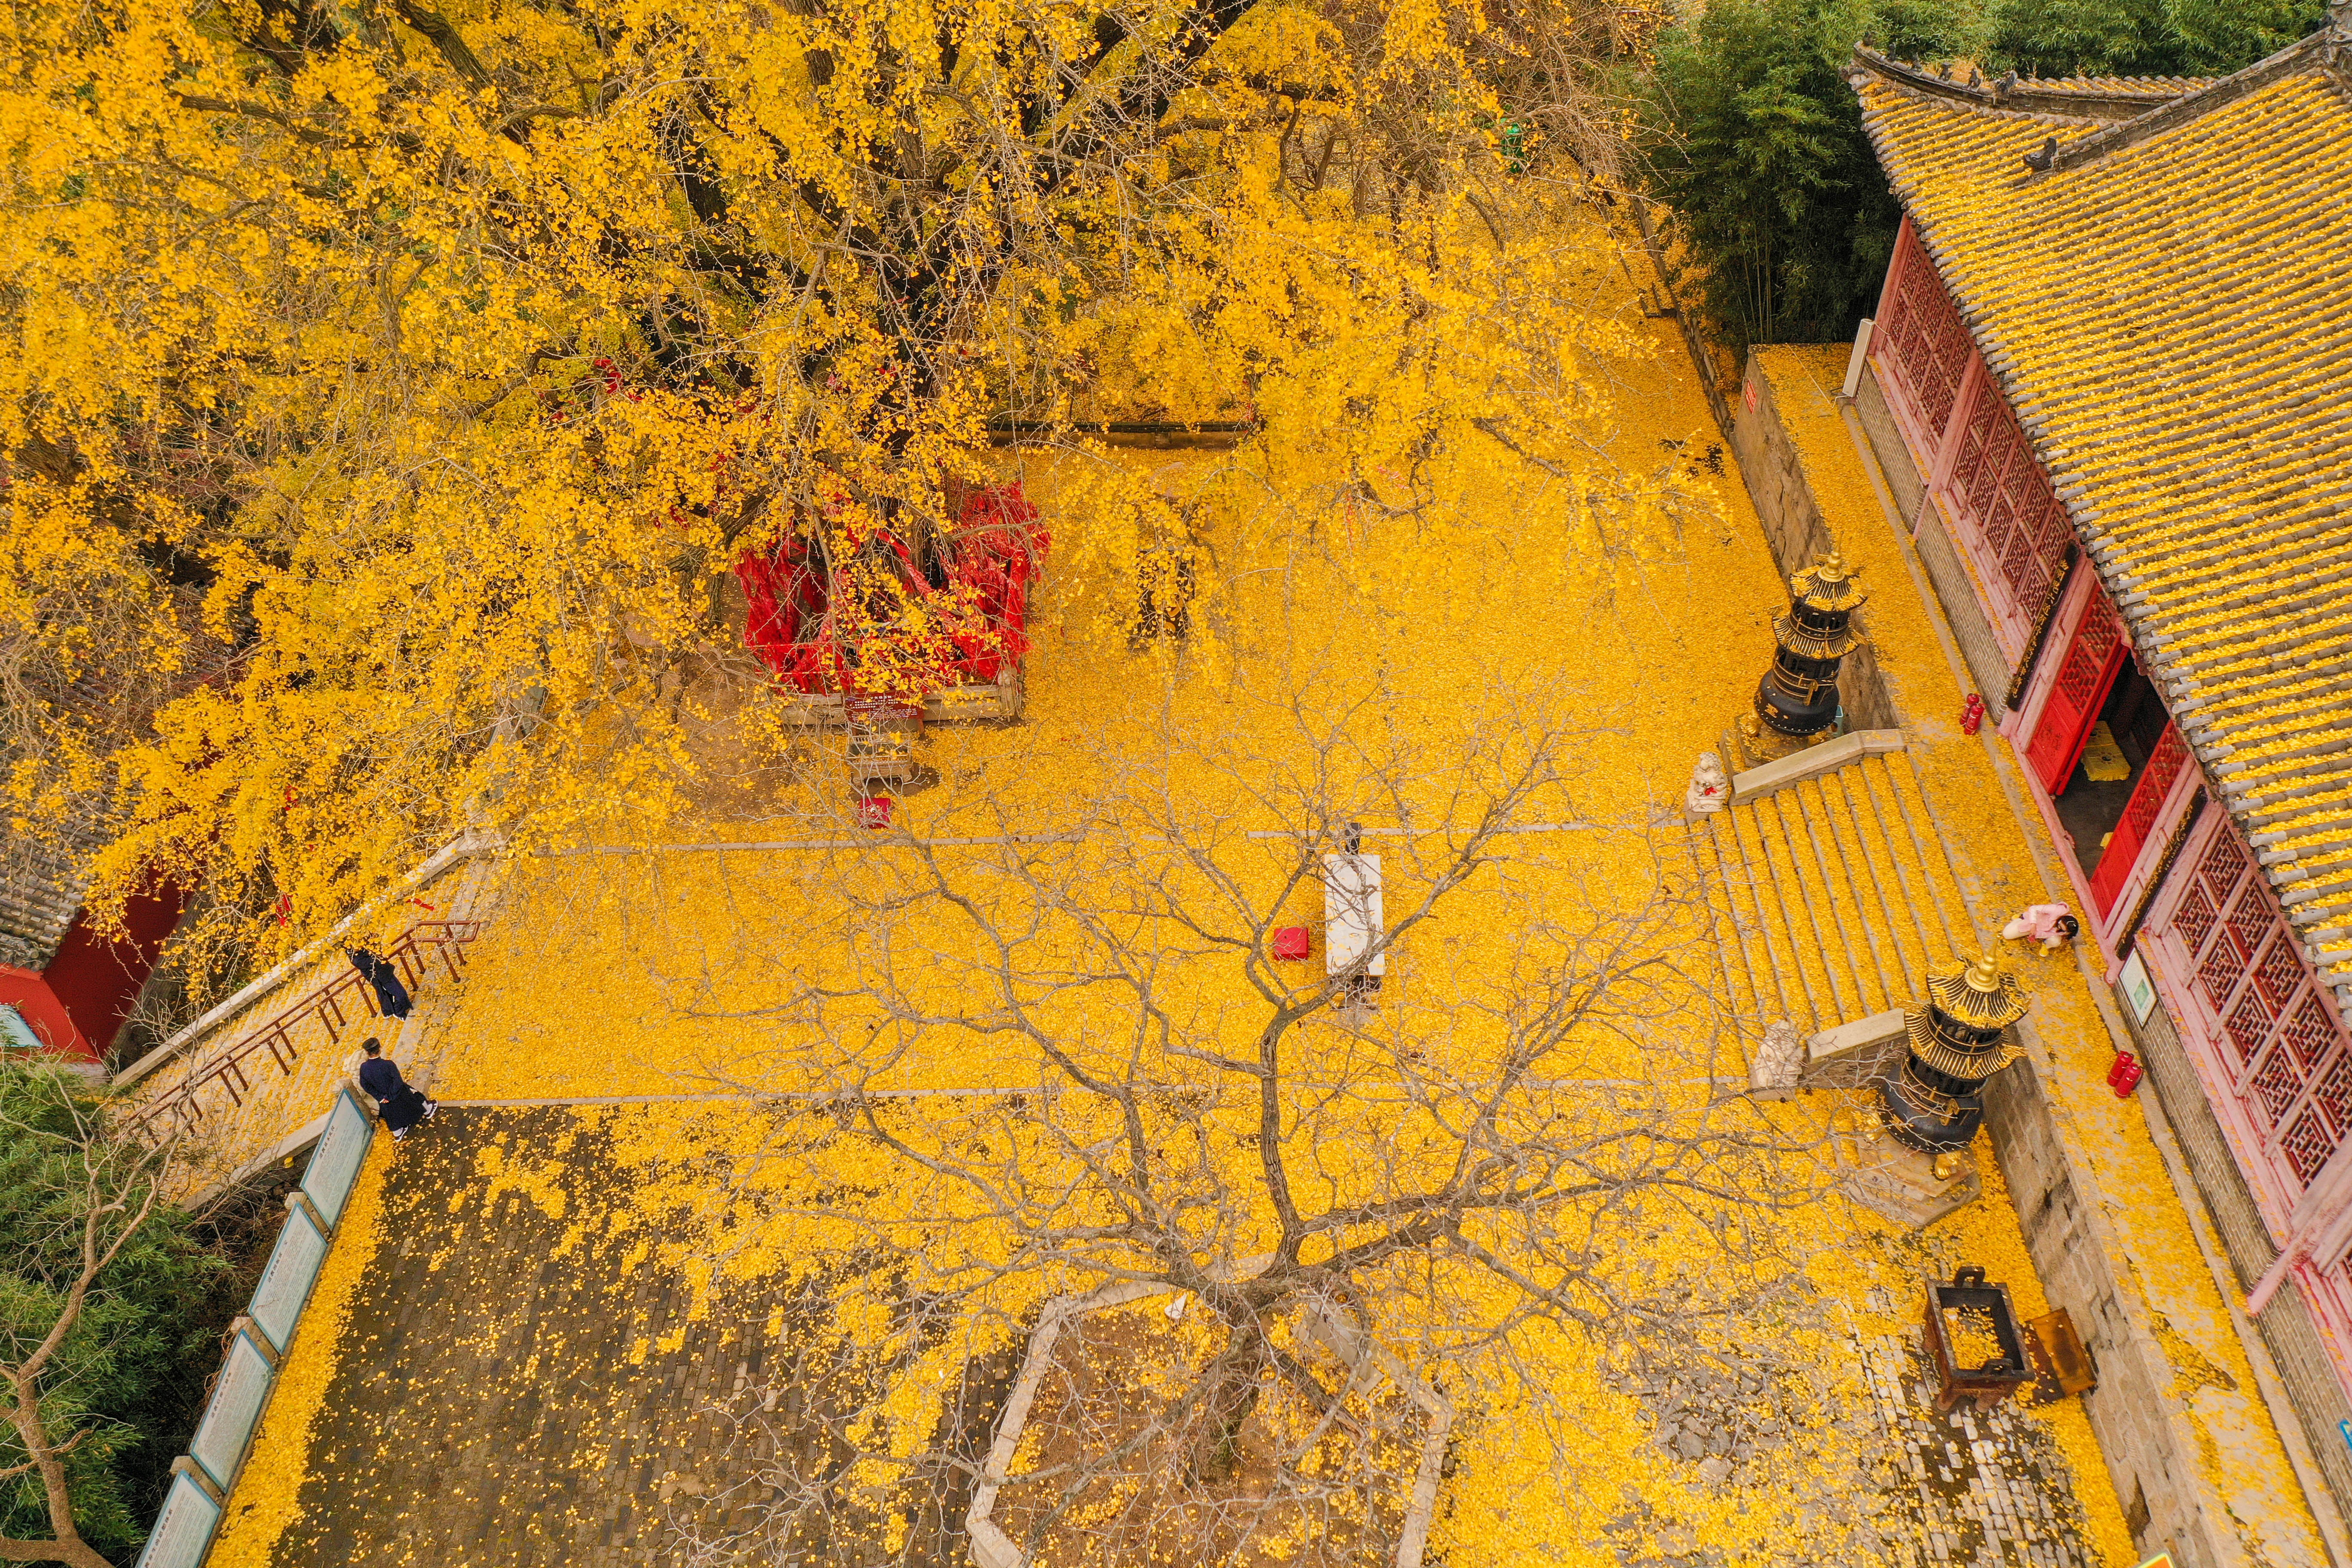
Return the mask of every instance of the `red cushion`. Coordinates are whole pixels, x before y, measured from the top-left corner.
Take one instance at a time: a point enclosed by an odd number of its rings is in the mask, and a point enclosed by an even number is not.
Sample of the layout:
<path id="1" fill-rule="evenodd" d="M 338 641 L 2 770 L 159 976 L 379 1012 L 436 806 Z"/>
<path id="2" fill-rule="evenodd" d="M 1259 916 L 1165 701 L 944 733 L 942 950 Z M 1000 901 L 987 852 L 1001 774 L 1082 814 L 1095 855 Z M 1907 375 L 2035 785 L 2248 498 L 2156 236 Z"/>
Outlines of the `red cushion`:
<path id="1" fill-rule="evenodd" d="M 1302 926 L 1279 928 L 1273 933 L 1272 955 L 1276 959 L 1296 961 L 1307 959 L 1310 954 L 1311 942 L 1308 928 Z"/>

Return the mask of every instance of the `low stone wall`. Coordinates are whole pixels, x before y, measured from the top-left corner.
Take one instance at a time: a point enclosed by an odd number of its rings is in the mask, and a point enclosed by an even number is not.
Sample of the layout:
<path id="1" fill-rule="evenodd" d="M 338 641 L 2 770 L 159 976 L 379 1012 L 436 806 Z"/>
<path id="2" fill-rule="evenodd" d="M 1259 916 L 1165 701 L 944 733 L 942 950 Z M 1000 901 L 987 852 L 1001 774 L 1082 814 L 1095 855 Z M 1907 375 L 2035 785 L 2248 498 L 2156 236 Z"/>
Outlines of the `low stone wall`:
<path id="1" fill-rule="evenodd" d="M 1796 452 L 1775 409 L 1773 389 L 1751 356 L 1731 435 L 1733 450 L 1779 569 L 1785 579 L 1835 546 L 1806 482 Z M 1849 731 L 1900 729 L 1901 721 L 1878 667 L 1875 647 L 1867 640 L 1845 659 L 1838 682 Z M 1854 619 L 1867 639 L 1871 611 L 1866 605 Z"/>
<path id="2" fill-rule="evenodd" d="M 1873 365 L 1866 363 L 1856 390 L 1854 407 L 1893 495 L 1897 514 L 1907 521 L 1917 517 L 1926 482 L 1906 445 Z"/>
<path id="3" fill-rule="evenodd" d="M 2173 1131 L 2241 1288 L 2248 1289 L 2266 1272 L 2278 1253 L 2172 1019 L 2162 1006 L 2152 1007 L 2145 1023 L 2135 1020 L 2128 998 L 2118 985 L 2115 1000 Z M 2323 1338 L 2301 1291 L 2291 1283 L 2276 1291 L 2256 1322 L 2338 1512 L 2352 1512 L 2352 1449 L 2339 1423 L 2352 1419 L 2352 1405 L 2336 1374 Z"/>
<path id="4" fill-rule="evenodd" d="M 2206 1515 L 2210 1489 L 2201 1483 L 2196 1454 L 2170 1417 L 2174 1372 L 2146 1322 L 2125 1303 L 2113 1268 L 2118 1247 L 2100 1211 L 2103 1195 L 2062 1140 L 2037 1065 L 2046 1054 L 2036 1048 L 1987 1082 L 1985 1126 L 2047 1299 L 2069 1310 L 2098 1368 L 2099 1385 L 2083 1399 L 2137 1545 L 2148 1554 L 2169 1551 L 2177 1568 L 2214 1568 L 2242 1560 L 2231 1530 Z"/>
<path id="5" fill-rule="evenodd" d="M 1948 521 L 1939 505 L 1931 501 L 1923 509 L 1915 540 L 1921 563 L 1936 593 L 1977 690 L 1985 701 L 1990 721 L 1997 725 L 2008 714 L 2007 693 L 2016 671 L 2004 656 L 1977 592 L 1968 565 L 1949 532 Z"/>

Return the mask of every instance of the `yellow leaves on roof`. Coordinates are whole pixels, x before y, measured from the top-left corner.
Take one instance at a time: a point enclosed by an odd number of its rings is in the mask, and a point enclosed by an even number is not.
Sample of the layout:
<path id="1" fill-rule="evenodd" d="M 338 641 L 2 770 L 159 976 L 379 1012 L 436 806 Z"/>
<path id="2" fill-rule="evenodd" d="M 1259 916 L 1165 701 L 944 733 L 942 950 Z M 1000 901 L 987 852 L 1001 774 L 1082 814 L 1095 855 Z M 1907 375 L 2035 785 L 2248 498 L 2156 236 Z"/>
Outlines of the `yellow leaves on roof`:
<path id="1" fill-rule="evenodd" d="M 2352 617 L 2343 608 L 2352 554 L 2345 454 L 2352 449 L 2352 308 L 2347 308 L 2342 258 L 2352 252 L 2352 100 L 2308 64 L 2074 167 L 2029 177 L 2021 159 L 2053 132 L 2043 122 L 1935 100 L 1871 76 L 1860 85 L 1866 122 L 1897 190 L 2019 409 L 2039 426 L 2036 444 L 2061 490 L 2079 487 L 2076 521 L 2117 548 L 2103 571 L 2141 605 L 2145 637 L 2186 681 L 2175 713 L 2200 725 L 2202 748 L 2229 747 L 2222 776 L 2244 786 L 2235 808 L 2263 814 L 2256 828 L 2298 837 L 2343 835 L 2342 790 L 2331 786 L 2266 812 L 2268 794 L 2352 780 L 2352 710 L 2330 670 L 2352 657 Z M 2328 926 L 2352 924 L 2352 894 L 2327 893 Z"/>

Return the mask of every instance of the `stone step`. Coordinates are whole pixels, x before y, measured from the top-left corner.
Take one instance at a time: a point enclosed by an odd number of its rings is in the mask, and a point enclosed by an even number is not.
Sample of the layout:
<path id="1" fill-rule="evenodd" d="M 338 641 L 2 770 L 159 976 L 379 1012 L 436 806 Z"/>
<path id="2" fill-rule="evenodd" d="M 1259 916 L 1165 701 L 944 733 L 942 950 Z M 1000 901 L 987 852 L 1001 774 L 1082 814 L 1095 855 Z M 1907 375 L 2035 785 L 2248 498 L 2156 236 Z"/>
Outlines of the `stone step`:
<path id="1" fill-rule="evenodd" d="M 1723 984 L 1742 1033 L 1759 1039 L 1765 1026 L 1785 1018 L 1804 1037 L 1920 1001 L 1927 967 L 1976 949 L 1957 873 L 1908 752 L 1892 749 L 1857 753 L 1839 765 L 1693 822 L 1690 834 L 1693 858 L 1706 888 L 1723 954 Z"/>

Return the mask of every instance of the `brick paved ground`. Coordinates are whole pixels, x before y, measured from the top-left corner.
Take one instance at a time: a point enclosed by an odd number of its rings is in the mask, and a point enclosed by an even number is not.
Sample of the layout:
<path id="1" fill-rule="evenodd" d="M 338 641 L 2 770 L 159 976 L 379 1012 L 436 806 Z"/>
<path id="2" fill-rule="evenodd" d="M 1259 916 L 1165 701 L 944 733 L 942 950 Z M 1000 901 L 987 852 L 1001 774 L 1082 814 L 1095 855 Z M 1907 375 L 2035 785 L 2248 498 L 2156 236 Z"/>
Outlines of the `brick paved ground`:
<path id="1" fill-rule="evenodd" d="M 2041 1568 L 2097 1568 L 2096 1557 L 2084 1538 L 2081 1507 L 2060 1479 L 2065 1474 L 2046 1430 L 2007 1403 L 1979 1415 L 1965 1402 L 1940 1415 L 1933 1405 L 1934 1373 L 1920 1346 L 1921 1336 L 1857 1338 L 1885 1435 L 1896 1447 L 1898 1516 L 1910 1519 L 1913 1531 L 1889 1556 L 1897 1568 L 1997 1568 L 2009 1563 Z M 1872 1306 L 1891 1315 L 1899 1305 L 1882 1290 Z"/>
<path id="2" fill-rule="evenodd" d="M 1946 1415 L 1933 1407 L 1933 1377 L 1917 1329 L 1900 1335 L 1860 1331 L 1845 1318 L 1842 1350 L 1862 1369 L 1867 1396 L 1859 1403 L 1832 1400 L 1837 1438 L 1809 1433 L 1796 1412 L 1820 1405 L 1820 1367 L 1792 1362 L 1769 1343 L 1756 1343 L 1744 1357 L 1626 1377 L 1622 1385 L 1650 1406 L 1657 1449 L 1695 1466 L 1702 1486 L 1778 1487 L 1796 1502 L 1803 1528 L 1771 1561 L 1801 1568 L 1830 1562 L 1875 1564 L 1877 1568 L 2102 1568 L 2052 1431 L 2011 1402 L 1979 1415 L 1965 1402 Z M 1722 1544 L 1660 1521 L 1629 1493 L 1629 1510 L 1610 1521 L 1609 1539 L 1624 1568 L 1717 1568 L 1727 1559 Z M 1867 1303 L 1873 1312 L 1896 1321 L 1914 1303 L 1885 1289 L 1873 1289 Z M 1825 1448 L 1859 1456 L 1860 1471 L 1818 1463 Z"/>
<path id="3" fill-rule="evenodd" d="M 600 1568 L 730 1561 L 801 1561 L 858 1552 L 839 1531 L 862 1530 L 856 1516 L 821 1520 L 804 1510 L 794 1531 L 773 1526 L 778 1477 L 829 1469 L 824 1421 L 838 1405 L 839 1368 L 781 1364 L 771 1313 L 811 1310 L 776 1289 L 731 1290 L 702 1322 L 687 1321 L 690 1295 L 673 1269 L 626 1266 L 624 1246 L 563 1245 L 572 1225 L 621 1199 L 599 1138 L 588 1132 L 562 1154 L 563 1217 L 508 1191 L 484 1210 L 475 1157 L 496 1134 L 544 1152 L 576 1123 L 567 1110 L 446 1111 L 402 1147 L 384 1190 L 385 1239 L 354 1304 L 338 1366 L 313 1431 L 299 1518 L 283 1535 L 272 1561 L 282 1568 L 362 1568 L 395 1563 Z M 939 1561 L 940 1524 L 963 1509 L 957 1488 L 941 1477 L 916 1535 L 912 1562 Z M 682 1338 L 632 1365 L 632 1346 L 674 1334 Z M 975 1400 L 992 1412 L 992 1390 L 974 1388 Z"/>
<path id="4" fill-rule="evenodd" d="M 431 1563 L 496 1568 L 839 1563 L 963 1568 L 965 1483 L 952 1465 L 909 1477 L 900 1494 L 916 1524 L 898 1551 L 880 1541 L 873 1520 L 824 1489 L 843 1459 L 826 1428 L 857 1396 L 856 1370 L 793 1345 L 821 1344 L 822 1291 L 793 1296 L 779 1284 L 727 1289 L 700 1322 L 677 1270 L 628 1260 L 636 1237 L 597 1242 L 597 1219 L 626 1206 L 628 1173 L 610 1159 L 603 1136 L 567 1108 L 447 1110 L 399 1150 L 383 1191 L 383 1242 L 352 1304 L 334 1373 L 303 1459 L 299 1512 L 270 1557 L 275 1568 L 372 1568 Z M 1939 1416 L 1929 1403 L 1916 1338 L 1848 1331 L 1846 1349 L 1866 1371 L 1870 1397 L 1837 1411 L 1841 1451 L 1864 1455 L 1868 1476 L 1808 1461 L 1823 1445 L 1802 1432 L 1783 1393 L 1817 1372 L 1765 1345 L 1716 1371 L 1659 1371 L 1625 1385 L 1652 1410 L 1656 1447 L 1689 1465 L 1704 1487 L 1770 1481 L 1802 1495 L 1806 1544 L 1894 1568 L 2092 1568 L 2077 1506 L 2046 1427 L 2015 1411 Z M 1629 1494 L 1629 1510 L 1605 1532 L 1627 1568 L 1706 1568 L 1723 1560 L 1721 1546 L 1654 1519 Z M 1011 1357 L 970 1374 L 939 1447 L 976 1463 L 1014 1371 Z M 488 1199 L 478 1160 L 501 1136 L 510 1156 L 531 1151 L 540 1184 Z M 1903 1304 L 1878 1291 L 1869 1307 L 1888 1318 Z"/>

